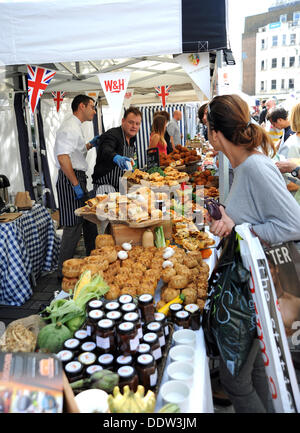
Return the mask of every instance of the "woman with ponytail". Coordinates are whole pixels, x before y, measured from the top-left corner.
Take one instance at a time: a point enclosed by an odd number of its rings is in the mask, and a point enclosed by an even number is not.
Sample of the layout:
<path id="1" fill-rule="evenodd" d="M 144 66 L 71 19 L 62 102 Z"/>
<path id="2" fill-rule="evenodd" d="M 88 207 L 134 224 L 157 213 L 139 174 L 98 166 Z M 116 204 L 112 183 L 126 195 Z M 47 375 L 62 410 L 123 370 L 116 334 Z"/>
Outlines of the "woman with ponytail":
<path id="1" fill-rule="evenodd" d="M 300 207 L 288 191 L 284 180 L 280 172 L 271 158 L 275 153 L 274 145 L 263 128 L 251 122 L 248 104 L 237 95 L 216 96 L 207 106 L 208 134 L 209 140 L 214 149 L 222 152 L 228 157 L 234 172 L 234 179 L 224 207 L 220 207 L 222 217 L 219 221 L 211 219 L 210 231 L 215 235 L 222 237 L 228 235 L 236 224 L 250 223 L 255 233 L 262 239 L 270 244 L 294 240 L 300 240 Z M 222 360 L 220 360 L 220 378 L 224 388 L 233 404 L 236 412 L 251 412 L 256 413 L 272 411 L 270 404 L 268 385 L 258 340 L 256 338 L 246 363 L 238 377 L 233 377 Z"/>
<path id="2" fill-rule="evenodd" d="M 154 116 L 153 121 L 152 129 L 150 137 L 150 141 L 149 148 L 158 147 L 159 153 L 159 155 L 163 154 L 167 155 L 167 145 L 166 141 L 164 137 L 166 129 L 167 121 L 166 117 L 163 115 L 158 114 Z"/>

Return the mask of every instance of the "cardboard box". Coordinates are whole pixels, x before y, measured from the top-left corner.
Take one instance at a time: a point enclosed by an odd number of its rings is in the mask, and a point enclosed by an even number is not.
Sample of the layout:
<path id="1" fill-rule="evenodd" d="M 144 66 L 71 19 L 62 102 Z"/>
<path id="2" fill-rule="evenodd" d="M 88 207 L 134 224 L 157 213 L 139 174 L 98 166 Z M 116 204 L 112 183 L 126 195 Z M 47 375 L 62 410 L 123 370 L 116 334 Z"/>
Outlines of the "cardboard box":
<path id="1" fill-rule="evenodd" d="M 171 239 L 172 235 L 172 225 L 171 221 L 164 221 L 158 224 L 145 228 L 132 228 L 124 224 L 110 224 L 110 232 L 114 238 L 116 245 L 122 245 L 122 243 L 132 241 L 132 245 L 142 245 L 142 236 L 145 230 L 150 229 L 154 232 L 155 227 L 162 226 L 164 231 L 165 239 Z"/>

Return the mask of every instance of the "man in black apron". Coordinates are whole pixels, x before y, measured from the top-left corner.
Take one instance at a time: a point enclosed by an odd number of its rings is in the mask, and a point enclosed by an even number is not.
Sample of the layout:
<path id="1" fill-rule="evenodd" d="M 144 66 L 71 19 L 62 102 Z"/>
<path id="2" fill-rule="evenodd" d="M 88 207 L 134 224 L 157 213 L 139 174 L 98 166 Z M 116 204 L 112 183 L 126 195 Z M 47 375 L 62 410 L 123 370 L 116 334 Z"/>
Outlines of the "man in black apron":
<path id="1" fill-rule="evenodd" d="M 136 149 L 134 143 L 141 124 L 142 116 L 141 112 L 136 107 L 130 107 L 125 111 L 121 126 L 110 129 L 101 135 L 97 142 L 97 157 L 92 178 L 96 194 L 103 194 L 111 192 L 119 191 L 119 179 L 123 176 L 124 172 L 127 168 L 127 164 L 134 156 Z"/>
<path id="2" fill-rule="evenodd" d="M 74 212 L 77 208 L 84 206 L 84 202 L 88 199 L 86 173 L 88 166 L 86 159 L 87 151 L 96 145 L 99 136 L 95 137 L 87 144 L 82 129 L 82 123 L 85 121 L 92 121 L 95 114 L 95 104 L 93 99 L 85 95 L 77 95 L 72 102 L 72 107 L 73 115 L 65 119 L 57 132 L 54 149 L 54 153 L 56 164 L 59 169 L 57 183 L 56 183 L 58 198 L 60 217 L 60 224 L 63 228 L 63 234 L 61 242 L 60 253 L 58 261 L 58 278 L 62 279 L 62 265 L 64 261 L 74 256 L 77 244 L 83 231 L 85 246 L 87 255 L 89 255 L 91 250 L 95 248 L 95 239 L 97 235 L 97 226 L 81 217 L 77 217 Z"/>

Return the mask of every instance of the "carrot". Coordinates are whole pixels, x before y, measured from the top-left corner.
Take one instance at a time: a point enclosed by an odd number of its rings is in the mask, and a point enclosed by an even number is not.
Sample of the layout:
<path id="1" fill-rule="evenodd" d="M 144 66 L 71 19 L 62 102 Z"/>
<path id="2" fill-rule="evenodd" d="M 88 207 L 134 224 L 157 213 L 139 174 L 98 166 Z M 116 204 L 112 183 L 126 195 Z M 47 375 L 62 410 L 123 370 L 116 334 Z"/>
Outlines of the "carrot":
<path id="1" fill-rule="evenodd" d="M 202 259 L 206 259 L 210 257 L 212 253 L 212 249 L 203 249 L 205 250 L 201 250 Z"/>

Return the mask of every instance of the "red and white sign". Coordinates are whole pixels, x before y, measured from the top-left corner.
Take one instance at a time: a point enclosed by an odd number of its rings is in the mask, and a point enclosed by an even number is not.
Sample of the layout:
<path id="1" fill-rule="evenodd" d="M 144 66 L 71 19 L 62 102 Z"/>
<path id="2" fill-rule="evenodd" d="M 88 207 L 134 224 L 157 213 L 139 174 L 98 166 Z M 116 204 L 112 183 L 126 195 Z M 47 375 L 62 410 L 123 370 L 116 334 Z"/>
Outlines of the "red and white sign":
<path id="1" fill-rule="evenodd" d="M 98 78 L 106 98 L 108 104 L 113 112 L 113 117 L 116 124 L 119 120 L 123 103 L 127 88 L 130 76 L 130 72 L 114 72 L 110 73 L 98 74 Z"/>
<path id="2" fill-rule="evenodd" d="M 64 96 L 65 98 L 66 92 L 62 91 L 54 91 L 56 92 L 52 92 L 52 95 L 56 106 L 57 112 L 59 112 L 60 106 L 63 101 Z"/>
<path id="3" fill-rule="evenodd" d="M 159 86 L 155 87 L 155 90 L 158 97 L 160 97 L 163 108 L 165 108 L 166 104 L 166 99 L 169 95 L 170 94 L 170 90 L 171 86 L 167 85 L 165 86 Z"/>
<path id="4" fill-rule="evenodd" d="M 126 109 L 129 108 L 130 105 L 133 98 L 134 93 L 134 89 L 128 89 L 126 93 L 125 92 L 124 101 L 124 106 Z"/>

